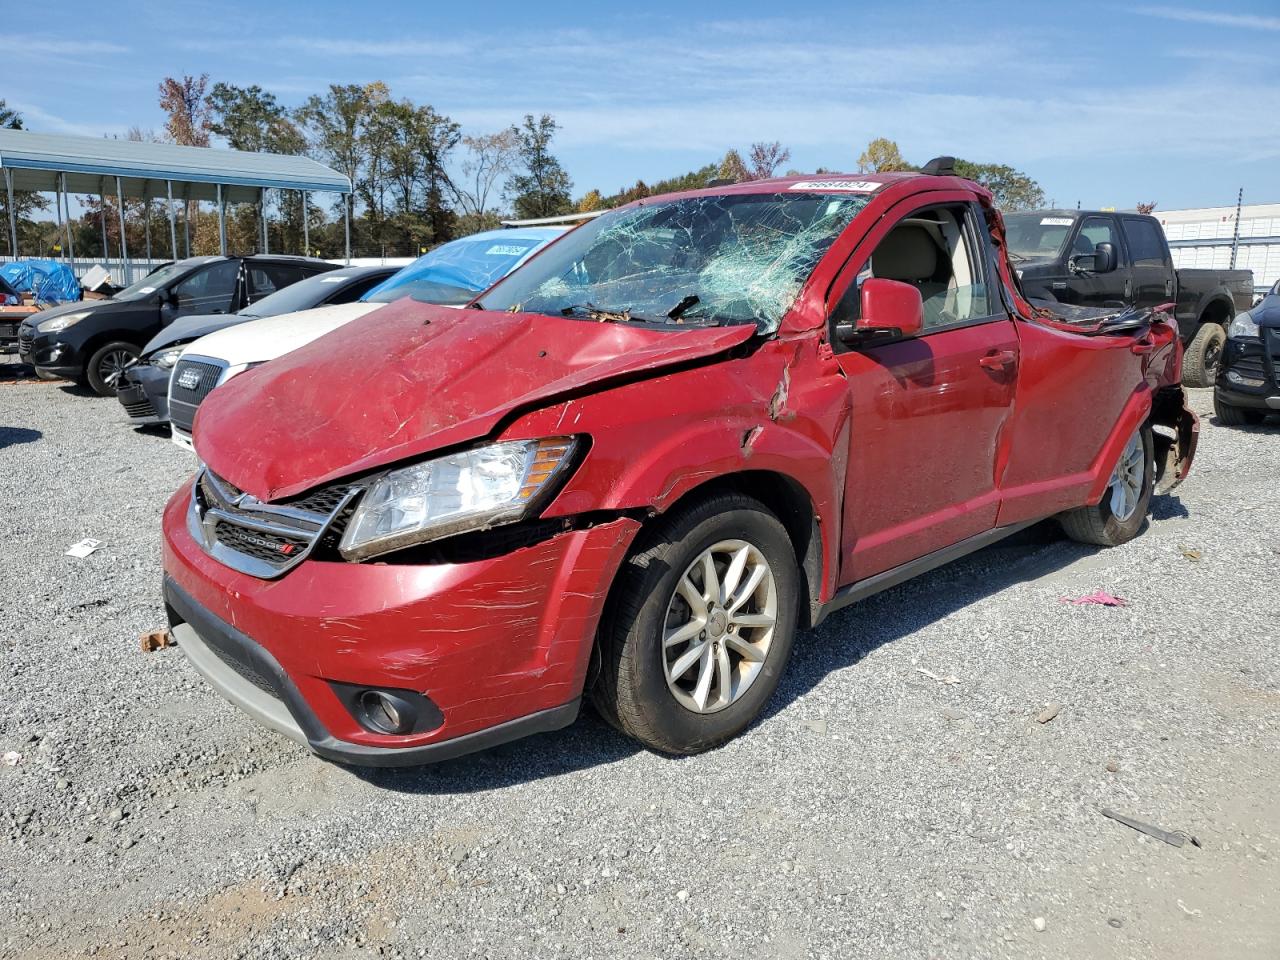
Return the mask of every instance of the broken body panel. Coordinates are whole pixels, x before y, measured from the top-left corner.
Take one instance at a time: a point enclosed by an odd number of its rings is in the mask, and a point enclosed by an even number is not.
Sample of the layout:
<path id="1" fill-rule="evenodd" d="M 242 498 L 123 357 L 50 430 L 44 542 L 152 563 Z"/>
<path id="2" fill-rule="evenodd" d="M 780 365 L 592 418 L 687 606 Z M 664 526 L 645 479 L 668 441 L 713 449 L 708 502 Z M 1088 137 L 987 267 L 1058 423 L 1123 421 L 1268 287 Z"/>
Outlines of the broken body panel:
<path id="1" fill-rule="evenodd" d="M 324 755 L 357 763 L 422 762 L 453 753 L 470 736 L 477 746 L 571 721 L 587 679 L 592 645 L 615 577 L 645 519 L 709 489 L 739 488 L 765 500 L 791 532 L 808 595 L 800 599 L 808 623 L 862 585 L 892 582 L 920 565 L 1067 509 L 1099 501 L 1126 441 L 1146 421 L 1160 428 L 1158 459 L 1170 484 L 1186 476 L 1197 428 L 1179 387 L 1181 345 L 1166 315 L 1152 311 L 1119 330 L 1046 316 L 1022 299 L 1003 252 L 1000 220 L 986 190 L 953 177 L 886 175 L 831 181 L 772 181 L 697 192 L 694 196 L 851 190 L 868 200 L 824 252 L 773 330 L 746 324 L 684 326 L 472 309 L 453 311 L 404 300 L 230 383 L 210 398 L 196 419 L 195 448 L 208 469 L 257 501 L 287 506 L 334 483 L 367 485 L 390 469 L 487 442 L 581 437 L 573 468 L 536 513 L 511 527 L 447 537 L 434 551 L 409 550 L 361 563 L 345 562 L 322 534 L 313 552 L 276 579 L 253 577 L 220 564 L 191 531 L 192 487 L 177 492 L 164 513 L 166 583 L 174 622 L 204 619 L 204 632 L 266 656 L 267 692 L 287 705 L 298 726 L 290 732 Z M 905 215 L 941 206 L 970 207 L 991 295 L 991 315 L 846 349 L 831 319 L 847 291 L 856 290 L 873 250 Z M 391 736 L 363 725 L 340 694 L 350 683 L 412 691 L 438 707 L 443 720 L 432 729 Z M 219 689 L 237 699 L 215 670 L 204 670 Z"/>

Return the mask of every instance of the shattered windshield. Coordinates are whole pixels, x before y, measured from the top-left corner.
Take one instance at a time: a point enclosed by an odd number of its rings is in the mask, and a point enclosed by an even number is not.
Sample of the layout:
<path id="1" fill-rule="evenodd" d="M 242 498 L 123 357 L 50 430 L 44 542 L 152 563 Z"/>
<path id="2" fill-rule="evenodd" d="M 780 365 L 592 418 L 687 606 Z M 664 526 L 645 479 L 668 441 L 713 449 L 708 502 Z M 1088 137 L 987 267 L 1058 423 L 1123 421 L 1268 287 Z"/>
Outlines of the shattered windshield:
<path id="1" fill-rule="evenodd" d="M 580 227 L 492 289 L 476 304 L 488 310 L 526 311 L 603 321 L 702 324 L 755 323 L 763 333 L 775 331 L 821 257 L 870 198 L 861 195 L 809 193 L 719 195 L 660 201 L 606 214 Z"/>
<path id="2" fill-rule="evenodd" d="M 1055 257 L 1063 247 L 1076 219 L 1068 214 L 1060 216 L 1042 213 L 1018 213 L 1004 215 L 1007 249 L 1017 259 L 1042 259 Z"/>

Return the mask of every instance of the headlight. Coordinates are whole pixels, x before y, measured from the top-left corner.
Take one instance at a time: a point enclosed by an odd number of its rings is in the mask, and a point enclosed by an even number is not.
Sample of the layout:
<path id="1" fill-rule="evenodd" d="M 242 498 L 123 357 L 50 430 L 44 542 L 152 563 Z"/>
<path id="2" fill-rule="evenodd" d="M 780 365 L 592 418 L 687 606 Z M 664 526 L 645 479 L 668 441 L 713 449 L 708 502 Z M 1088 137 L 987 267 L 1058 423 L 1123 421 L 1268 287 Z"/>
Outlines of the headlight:
<path id="1" fill-rule="evenodd" d="M 37 330 L 42 333 L 55 333 L 66 329 L 88 316 L 91 311 L 81 311 L 62 315 L 37 323 Z"/>
<path id="2" fill-rule="evenodd" d="M 149 362 L 155 366 L 164 369 L 171 369 L 176 363 L 185 347 L 179 346 L 166 349 L 159 352 L 150 358 Z"/>
<path id="3" fill-rule="evenodd" d="M 1228 327 L 1228 337 L 1258 337 L 1260 333 L 1259 326 L 1248 311 L 1237 314 Z"/>
<path id="4" fill-rule="evenodd" d="M 506 442 L 453 454 L 390 472 L 377 480 L 364 495 L 349 522 L 340 544 L 340 553 L 349 560 L 357 560 L 461 532 L 514 522 L 527 516 L 553 488 L 555 481 L 569 465 L 576 442 L 572 437 Z"/>

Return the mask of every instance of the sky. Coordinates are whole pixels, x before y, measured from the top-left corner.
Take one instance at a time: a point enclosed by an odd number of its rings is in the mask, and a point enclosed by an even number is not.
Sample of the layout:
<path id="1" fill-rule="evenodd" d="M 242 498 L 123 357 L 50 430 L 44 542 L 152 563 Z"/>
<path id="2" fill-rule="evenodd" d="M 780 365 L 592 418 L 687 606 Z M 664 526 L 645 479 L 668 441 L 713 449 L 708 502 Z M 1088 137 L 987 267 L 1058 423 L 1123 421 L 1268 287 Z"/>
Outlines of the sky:
<path id="1" fill-rule="evenodd" d="M 895 139 L 907 159 L 920 165 L 937 154 L 1012 165 L 1037 179 L 1055 206 L 1126 207 L 1153 200 L 1163 209 L 1234 204 L 1238 187 L 1248 202 L 1280 202 L 1280 8 L 1271 3 L 1179 4 L 1072 3 L 960 4 L 913 0 L 873 6 L 812 2 L 792 13 L 782 4 L 651 2 L 621 5 L 575 2 L 447 4 L 387 0 L 359 5 L 287 0 L 266 3 L 124 2 L 112 5 L 63 0 L 45 32 L 34 17 L 9 30 L 0 64 L 0 96 L 23 113 L 27 129 L 95 135 L 164 127 L 155 89 L 163 75 L 200 74 L 243 86 L 258 83 L 291 107 L 331 83 L 385 81 L 395 96 L 430 104 L 472 133 L 492 132 L 529 114 L 551 113 L 561 126 L 553 148 L 574 181 L 574 195 L 679 175 L 756 141 L 780 141 L 792 150 L 788 169 L 854 171 L 863 146 L 875 136 Z"/>

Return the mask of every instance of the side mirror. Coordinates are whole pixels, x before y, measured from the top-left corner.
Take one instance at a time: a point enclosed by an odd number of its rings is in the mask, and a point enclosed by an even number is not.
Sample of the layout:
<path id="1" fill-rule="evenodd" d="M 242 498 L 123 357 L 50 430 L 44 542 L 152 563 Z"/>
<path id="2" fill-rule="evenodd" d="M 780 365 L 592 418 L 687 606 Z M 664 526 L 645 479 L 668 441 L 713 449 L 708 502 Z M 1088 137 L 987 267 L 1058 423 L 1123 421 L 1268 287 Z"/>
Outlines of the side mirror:
<path id="1" fill-rule="evenodd" d="M 860 342 L 874 338 L 890 338 L 916 336 L 923 330 L 924 311 L 921 293 L 915 286 L 898 281 L 873 277 L 863 281 L 860 293 L 860 316 L 851 328 L 847 328 L 841 339 L 847 342 Z"/>
<path id="2" fill-rule="evenodd" d="M 1117 253 L 1114 244 L 1107 242 L 1101 242 L 1096 245 L 1094 253 L 1094 272 L 1100 274 L 1112 272 L 1117 268 Z"/>

